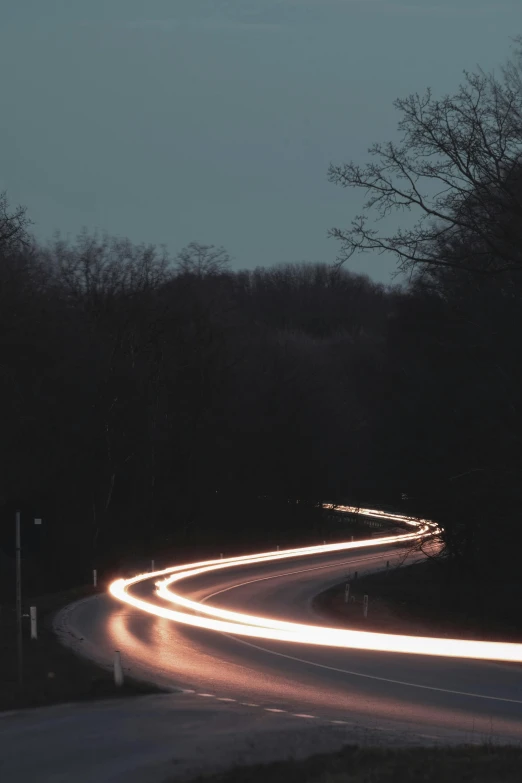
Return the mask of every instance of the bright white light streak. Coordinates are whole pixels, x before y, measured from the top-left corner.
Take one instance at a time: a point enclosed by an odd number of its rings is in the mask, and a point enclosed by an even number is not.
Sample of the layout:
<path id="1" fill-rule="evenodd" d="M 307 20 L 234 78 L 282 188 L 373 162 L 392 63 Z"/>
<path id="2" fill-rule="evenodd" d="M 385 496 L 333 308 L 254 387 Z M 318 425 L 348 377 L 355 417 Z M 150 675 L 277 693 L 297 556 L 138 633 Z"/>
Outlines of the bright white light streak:
<path id="1" fill-rule="evenodd" d="M 380 546 L 387 544 L 430 537 L 441 531 L 433 522 L 373 510 L 348 507 L 336 507 L 341 511 L 381 517 L 393 521 L 405 523 L 416 528 L 415 533 L 390 536 L 355 542 L 317 546 L 200 562 L 166 569 L 153 573 L 141 574 L 126 580 L 120 578 L 109 587 L 113 596 L 145 612 L 190 626 L 254 638 L 340 648 L 427 655 L 511 662 L 522 662 L 522 644 L 383 634 L 295 623 L 229 611 L 190 600 L 170 590 L 169 585 L 187 578 L 211 571 L 238 566 L 361 548 Z M 153 604 L 129 594 L 128 588 L 140 582 L 161 576 L 167 577 L 156 582 L 158 596 L 186 610 L 180 611 Z M 196 611 L 201 617 L 191 613 Z"/>

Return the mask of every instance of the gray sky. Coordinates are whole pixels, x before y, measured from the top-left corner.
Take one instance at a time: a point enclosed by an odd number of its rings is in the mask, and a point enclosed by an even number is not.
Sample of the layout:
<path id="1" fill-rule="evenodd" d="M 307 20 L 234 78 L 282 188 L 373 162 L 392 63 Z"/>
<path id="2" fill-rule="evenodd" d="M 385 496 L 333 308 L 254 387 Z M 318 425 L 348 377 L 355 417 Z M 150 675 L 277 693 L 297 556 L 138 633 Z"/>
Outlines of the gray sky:
<path id="1" fill-rule="evenodd" d="M 522 0 L 279 0 L 0 0 L 0 70 L 2 82 L 0 126 L 0 190 L 7 188 L 11 202 L 27 204 L 38 237 L 47 238 L 57 229 L 74 234 L 84 226 L 146 242 L 165 243 L 173 253 L 193 240 L 227 247 L 237 269 L 295 261 L 334 261 L 339 245 L 325 236 L 331 226 L 347 227 L 365 196 L 327 183 L 327 165 L 353 159 L 364 164 L 370 144 L 396 138 L 397 115 L 392 100 L 431 86 L 436 94 L 454 91 L 463 78 L 462 69 L 498 70 L 511 53 L 511 38 L 522 32 Z M 393 257 L 364 255 L 350 261 L 350 267 L 387 283 L 396 266 Z"/>

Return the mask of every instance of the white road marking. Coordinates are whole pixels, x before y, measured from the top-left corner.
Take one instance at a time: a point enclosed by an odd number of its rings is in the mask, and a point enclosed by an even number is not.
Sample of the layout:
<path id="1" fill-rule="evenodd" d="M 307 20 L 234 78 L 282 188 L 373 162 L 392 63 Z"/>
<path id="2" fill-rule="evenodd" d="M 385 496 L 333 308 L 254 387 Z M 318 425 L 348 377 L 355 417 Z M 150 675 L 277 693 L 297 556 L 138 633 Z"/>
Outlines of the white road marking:
<path id="1" fill-rule="evenodd" d="M 313 567 L 293 571 L 289 572 L 262 577 L 236 584 L 212 593 L 201 600 L 200 603 L 204 603 L 208 600 L 220 594 L 251 584 L 259 582 L 283 577 L 289 575 L 293 575 L 311 571 L 330 569 L 345 565 L 359 565 L 360 563 L 371 562 L 381 560 L 384 562 L 385 556 L 380 555 L 370 557 L 351 559 L 337 563 Z"/>
<path id="2" fill-rule="evenodd" d="M 403 681 L 338 668 L 274 651 L 246 641 L 230 634 L 222 634 L 229 638 L 234 639 L 239 643 L 243 644 L 266 653 L 323 669 L 351 676 L 399 685 L 409 687 L 454 695 L 464 696 L 502 702 L 522 705 L 522 700 L 513 699 L 469 692 L 465 692 Z"/>
<path id="3" fill-rule="evenodd" d="M 264 710 L 273 713 L 283 713 L 287 712 L 286 710 L 274 708 L 264 708 Z"/>

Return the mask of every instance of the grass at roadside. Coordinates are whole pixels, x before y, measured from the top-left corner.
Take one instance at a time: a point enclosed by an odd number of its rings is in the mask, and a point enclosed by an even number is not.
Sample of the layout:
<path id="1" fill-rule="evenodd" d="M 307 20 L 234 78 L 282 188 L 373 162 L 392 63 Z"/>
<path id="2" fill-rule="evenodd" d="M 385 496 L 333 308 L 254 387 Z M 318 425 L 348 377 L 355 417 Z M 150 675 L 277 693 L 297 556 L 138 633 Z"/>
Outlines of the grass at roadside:
<path id="1" fill-rule="evenodd" d="M 419 564 L 396 568 L 362 577 L 350 583 L 350 600 L 345 604 L 345 585 L 340 584 L 317 596 L 314 602 L 314 608 L 333 625 L 375 631 L 494 641 L 522 642 L 522 626 L 491 614 L 485 615 L 468 584 L 450 583 L 443 563 L 428 561 Z M 367 619 L 363 615 L 363 595 L 368 595 L 369 604 Z"/>
<path id="2" fill-rule="evenodd" d="M 302 761 L 289 761 L 239 768 L 210 777 L 199 778 L 192 783 L 278 783 L 400 783 L 475 783 L 519 783 L 522 778 L 522 749 L 514 747 L 498 747 L 486 745 L 433 748 L 378 749 L 349 746 L 336 754 L 318 755 Z"/>
<path id="3" fill-rule="evenodd" d="M 52 630 L 52 618 L 55 612 L 67 604 L 93 594 L 94 588 L 80 588 L 61 593 L 39 597 L 27 602 L 27 606 L 36 605 L 38 610 L 38 640 L 29 640 L 28 618 L 24 618 L 23 639 L 23 685 L 19 686 L 18 677 L 16 630 L 16 617 L 13 607 L 0 606 L 0 711 L 93 699 L 119 698 L 148 693 L 158 693 L 158 688 L 127 679 L 122 687 L 118 688 L 114 685 L 111 673 L 76 655 L 60 643 Z"/>

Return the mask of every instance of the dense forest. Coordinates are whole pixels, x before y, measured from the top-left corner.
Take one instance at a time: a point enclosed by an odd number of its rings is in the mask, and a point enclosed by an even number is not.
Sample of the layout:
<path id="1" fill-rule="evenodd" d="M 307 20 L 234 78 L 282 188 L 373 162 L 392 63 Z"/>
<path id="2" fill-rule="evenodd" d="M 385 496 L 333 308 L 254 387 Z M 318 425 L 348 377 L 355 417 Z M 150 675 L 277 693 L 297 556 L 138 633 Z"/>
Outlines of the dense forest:
<path id="1" fill-rule="evenodd" d="M 472 73 L 454 96 L 435 100 L 430 92 L 398 101 L 404 142 L 372 147 L 379 164 L 330 166 L 329 178 L 343 187 L 360 187 L 370 194 L 365 211 L 418 210 L 419 224 L 383 238 L 359 215 L 348 231 L 332 229 L 341 249 L 337 264 L 295 263 L 234 272 L 225 248 L 193 242 L 171 258 L 165 250 L 86 230 L 74 239 L 35 240 L 26 210 L 0 198 L 0 512 L 3 573 L 8 573 L 13 554 L 15 509 L 22 510 L 25 553 L 49 588 L 73 583 L 93 567 L 115 566 L 133 552 L 149 556 L 179 544 L 227 545 L 302 538 L 321 523 L 322 502 L 385 502 L 438 520 L 444 529 L 445 557 L 480 586 L 485 573 L 518 597 L 522 461 L 522 70 L 517 59 L 504 68 L 502 78 Z M 407 282 L 386 286 L 349 271 L 349 257 L 359 251 L 394 253 Z M 45 520 L 40 529 L 30 524 L 35 516 Z"/>

